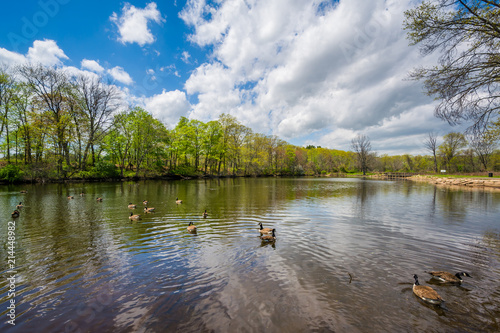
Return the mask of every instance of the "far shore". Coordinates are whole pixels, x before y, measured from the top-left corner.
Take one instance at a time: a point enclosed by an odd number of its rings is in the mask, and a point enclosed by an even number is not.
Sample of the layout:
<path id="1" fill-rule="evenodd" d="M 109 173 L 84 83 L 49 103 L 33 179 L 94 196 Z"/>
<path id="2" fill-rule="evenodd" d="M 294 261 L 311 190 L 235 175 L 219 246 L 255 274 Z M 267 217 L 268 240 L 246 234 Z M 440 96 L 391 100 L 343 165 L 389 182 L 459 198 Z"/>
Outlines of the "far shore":
<path id="1" fill-rule="evenodd" d="M 500 178 L 463 178 L 449 177 L 439 176 L 419 175 L 415 175 L 410 177 L 406 178 L 407 180 L 423 182 L 426 182 L 441 186 L 458 186 L 463 187 L 476 188 L 493 189 L 500 190 Z"/>

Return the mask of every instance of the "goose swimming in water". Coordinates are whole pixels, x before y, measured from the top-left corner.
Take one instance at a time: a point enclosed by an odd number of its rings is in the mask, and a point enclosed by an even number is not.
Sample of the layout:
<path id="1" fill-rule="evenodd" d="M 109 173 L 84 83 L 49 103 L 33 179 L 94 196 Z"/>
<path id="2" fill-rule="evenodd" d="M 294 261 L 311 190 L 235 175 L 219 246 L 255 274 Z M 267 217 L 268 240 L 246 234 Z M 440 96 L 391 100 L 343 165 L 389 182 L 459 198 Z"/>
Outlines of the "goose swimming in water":
<path id="1" fill-rule="evenodd" d="M 187 228 L 188 232 L 196 232 L 197 228 L 193 223 L 194 222 L 190 222 Z"/>
<path id="2" fill-rule="evenodd" d="M 268 234 L 272 233 L 273 228 L 263 228 L 263 226 L 261 222 L 259 222 L 259 226 L 260 226 L 259 232 L 262 234 Z"/>
<path id="3" fill-rule="evenodd" d="M 273 242 L 277 239 L 275 235 L 275 233 L 276 229 L 272 229 L 271 233 L 273 234 L 269 235 L 264 235 L 260 237 L 262 241 Z"/>
<path id="4" fill-rule="evenodd" d="M 428 286 L 423 286 L 419 284 L 418 277 L 417 275 L 413 275 L 415 282 L 413 286 L 413 293 L 424 301 L 429 303 L 431 304 L 438 305 L 444 302 L 444 301 L 438 293 L 432 288 Z"/>
<path id="5" fill-rule="evenodd" d="M 155 208 L 151 207 L 149 209 L 146 205 L 144 208 L 144 212 L 147 213 L 151 213 L 155 211 Z"/>
<path id="6" fill-rule="evenodd" d="M 431 271 L 429 272 L 428 272 L 433 278 L 437 279 L 442 282 L 451 283 L 461 284 L 463 281 L 462 276 L 472 277 L 466 272 L 458 272 L 455 274 L 450 273 L 445 271 Z"/>
<path id="7" fill-rule="evenodd" d="M 135 216 L 131 211 L 129 218 L 131 220 L 140 220 L 140 215 L 135 214 Z"/>

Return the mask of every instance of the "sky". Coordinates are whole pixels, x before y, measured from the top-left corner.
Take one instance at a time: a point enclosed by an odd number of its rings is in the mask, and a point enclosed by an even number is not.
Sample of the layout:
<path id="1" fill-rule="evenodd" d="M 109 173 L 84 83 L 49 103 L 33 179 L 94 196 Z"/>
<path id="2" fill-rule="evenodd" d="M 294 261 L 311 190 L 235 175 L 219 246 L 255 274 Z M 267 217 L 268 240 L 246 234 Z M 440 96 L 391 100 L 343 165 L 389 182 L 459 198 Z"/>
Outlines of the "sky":
<path id="1" fill-rule="evenodd" d="M 255 132 L 278 137 L 297 146 L 314 145 L 332 149 L 351 150 L 351 141 L 358 133 L 369 137 L 373 151 L 379 155 L 428 154 L 423 144 L 430 131 L 442 136 L 450 132 L 464 130 L 450 125 L 434 116 L 435 100 L 424 94 L 421 82 L 408 80 L 408 73 L 414 67 L 436 65 L 438 54 L 423 57 L 416 46 L 410 46 L 403 29 L 404 11 L 414 7 L 419 1 L 393 0 L 215 0 L 123 1 L 65 0 L 2 1 L 0 15 L 0 64 L 12 66 L 26 62 L 62 67 L 72 74 L 94 72 L 121 89 L 130 105 L 143 107 L 170 128 L 174 127 L 181 116 L 206 122 L 217 118 L 222 113 L 230 114 Z"/>

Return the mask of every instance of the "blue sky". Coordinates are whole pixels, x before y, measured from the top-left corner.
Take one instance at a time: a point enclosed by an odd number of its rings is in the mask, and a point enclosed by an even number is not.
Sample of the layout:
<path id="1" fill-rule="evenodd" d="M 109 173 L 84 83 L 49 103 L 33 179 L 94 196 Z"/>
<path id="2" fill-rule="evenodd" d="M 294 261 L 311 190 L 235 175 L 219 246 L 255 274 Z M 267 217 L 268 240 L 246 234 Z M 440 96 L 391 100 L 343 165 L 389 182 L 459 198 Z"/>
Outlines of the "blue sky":
<path id="1" fill-rule="evenodd" d="M 405 10 L 415 5 L 415 1 L 375 0 L 324 1 L 312 0 L 221 0 L 125 1 L 30 0 L 15 2 L 3 2 L 0 17 L 0 62 L 11 66 L 28 61 L 58 66 L 73 74 L 92 72 L 104 76 L 121 89 L 130 103 L 144 107 L 168 126 L 173 127 L 181 116 L 207 121 L 215 119 L 222 113 L 230 113 L 256 132 L 276 135 L 289 142 L 301 146 L 312 144 L 335 149 L 350 150 L 350 140 L 359 133 L 369 136 L 373 150 L 381 154 L 424 154 L 423 142 L 428 132 L 433 131 L 443 135 L 456 130 L 433 116 L 435 102 L 423 94 L 420 83 L 406 80 L 408 71 L 418 65 L 429 66 L 436 62 L 437 54 L 423 58 L 415 47 L 410 47 L 401 28 Z"/>

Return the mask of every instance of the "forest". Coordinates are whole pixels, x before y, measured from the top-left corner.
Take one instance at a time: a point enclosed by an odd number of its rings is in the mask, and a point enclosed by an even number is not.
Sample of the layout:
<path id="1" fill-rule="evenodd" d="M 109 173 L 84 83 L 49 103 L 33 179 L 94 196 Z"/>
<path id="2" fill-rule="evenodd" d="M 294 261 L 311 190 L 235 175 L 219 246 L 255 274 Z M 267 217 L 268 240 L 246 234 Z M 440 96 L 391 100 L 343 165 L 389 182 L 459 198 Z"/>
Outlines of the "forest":
<path id="1" fill-rule="evenodd" d="M 0 68 L 0 106 L 1 120 L 0 143 L 0 181 L 7 182 L 71 179 L 150 178 L 172 176 L 178 177 L 229 176 L 307 176 L 353 174 L 361 172 L 406 172 L 435 173 L 444 169 L 448 172 L 473 173 L 500 170 L 500 152 L 497 148 L 498 134 L 491 130 L 487 135 L 471 136 L 456 132 L 451 132 L 443 136 L 439 143 L 437 133 L 430 133 L 422 145 L 430 154 L 422 156 L 402 155 L 395 156 L 379 155 L 373 150 L 367 137 L 359 136 L 352 141 L 352 152 L 312 146 L 300 147 L 292 145 L 276 136 L 256 133 L 229 114 L 221 114 L 217 120 L 207 122 L 181 117 L 176 125 L 170 128 L 141 107 L 127 104 L 123 94 L 116 86 L 107 83 L 97 75 L 71 75 L 59 68 L 30 64 L 26 64 L 15 68 Z"/>

